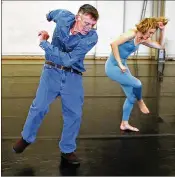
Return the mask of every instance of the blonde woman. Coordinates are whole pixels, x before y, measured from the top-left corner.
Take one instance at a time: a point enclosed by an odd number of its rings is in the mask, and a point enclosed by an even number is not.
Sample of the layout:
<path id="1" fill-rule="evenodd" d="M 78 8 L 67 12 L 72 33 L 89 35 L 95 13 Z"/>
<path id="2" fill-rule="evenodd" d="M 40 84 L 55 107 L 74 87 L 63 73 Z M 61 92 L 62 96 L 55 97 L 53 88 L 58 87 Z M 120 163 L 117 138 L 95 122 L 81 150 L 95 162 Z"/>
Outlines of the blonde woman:
<path id="1" fill-rule="evenodd" d="M 158 18 L 147 18 L 143 19 L 140 23 L 136 25 L 136 29 L 132 29 L 118 37 L 116 40 L 111 43 L 111 47 L 112 51 L 105 65 L 105 71 L 107 75 L 110 79 L 115 81 L 120 84 L 127 98 L 126 99 L 123 106 L 123 112 L 122 121 L 120 127 L 121 130 L 140 131 L 137 128 L 132 126 L 128 123 L 133 106 L 136 100 L 140 109 L 144 114 L 148 114 L 149 110 L 145 104 L 142 97 L 142 85 L 141 81 L 133 76 L 132 75 L 127 65 L 127 59 L 131 54 L 137 50 L 139 45 L 142 44 L 149 47 L 159 49 L 164 49 L 164 36 L 165 26 L 169 20 L 163 17 Z M 160 41 L 153 41 L 150 39 L 157 30 L 160 29 Z"/>

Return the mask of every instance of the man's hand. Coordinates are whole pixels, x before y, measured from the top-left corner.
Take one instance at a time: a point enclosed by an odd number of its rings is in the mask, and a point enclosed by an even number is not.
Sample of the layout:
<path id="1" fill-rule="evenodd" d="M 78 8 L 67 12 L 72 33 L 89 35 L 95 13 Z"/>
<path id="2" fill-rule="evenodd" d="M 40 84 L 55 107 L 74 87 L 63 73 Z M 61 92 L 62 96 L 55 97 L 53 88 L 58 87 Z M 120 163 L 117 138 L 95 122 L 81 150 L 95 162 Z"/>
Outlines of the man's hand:
<path id="1" fill-rule="evenodd" d="M 50 37 L 48 33 L 49 32 L 42 30 L 44 31 L 40 31 L 38 34 L 40 42 L 44 40 L 48 40 L 49 36 Z"/>

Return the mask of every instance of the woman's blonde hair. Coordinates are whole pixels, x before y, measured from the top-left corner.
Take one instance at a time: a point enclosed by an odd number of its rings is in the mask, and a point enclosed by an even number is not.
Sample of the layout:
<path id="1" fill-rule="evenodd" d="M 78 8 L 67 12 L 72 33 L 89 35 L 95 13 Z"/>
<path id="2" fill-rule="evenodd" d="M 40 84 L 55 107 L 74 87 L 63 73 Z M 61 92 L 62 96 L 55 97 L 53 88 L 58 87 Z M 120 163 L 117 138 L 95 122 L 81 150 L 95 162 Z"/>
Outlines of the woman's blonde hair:
<path id="1" fill-rule="evenodd" d="M 168 19 L 167 19 L 164 17 L 153 17 L 151 18 L 145 18 L 138 24 L 136 24 L 136 27 L 138 31 L 144 33 L 142 34 L 146 33 L 149 29 L 158 29 L 158 22 L 162 22 L 164 26 L 165 25 L 168 23 Z"/>

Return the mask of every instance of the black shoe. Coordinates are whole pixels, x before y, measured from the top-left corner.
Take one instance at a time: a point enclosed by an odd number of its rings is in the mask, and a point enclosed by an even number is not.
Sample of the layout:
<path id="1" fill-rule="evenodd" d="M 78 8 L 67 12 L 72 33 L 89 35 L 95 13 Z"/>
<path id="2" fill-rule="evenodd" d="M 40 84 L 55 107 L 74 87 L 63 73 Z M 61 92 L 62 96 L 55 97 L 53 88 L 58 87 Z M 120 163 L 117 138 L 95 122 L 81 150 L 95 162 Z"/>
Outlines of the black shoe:
<path id="1" fill-rule="evenodd" d="M 70 164 L 75 165 L 80 165 L 80 162 L 78 158 L 74 152 L 70 153 L 61 153 L 61 157 L 63 161 L 65 161 Z"/>
<path id="2" fill-rule="evenodd" d="M 22 138 L 20 139 L 19 139 L 13 147 L 13 151 L 17 153 L 22 153 L 28 145 L 29 145 L 31 144 L 27 142 Z"/>

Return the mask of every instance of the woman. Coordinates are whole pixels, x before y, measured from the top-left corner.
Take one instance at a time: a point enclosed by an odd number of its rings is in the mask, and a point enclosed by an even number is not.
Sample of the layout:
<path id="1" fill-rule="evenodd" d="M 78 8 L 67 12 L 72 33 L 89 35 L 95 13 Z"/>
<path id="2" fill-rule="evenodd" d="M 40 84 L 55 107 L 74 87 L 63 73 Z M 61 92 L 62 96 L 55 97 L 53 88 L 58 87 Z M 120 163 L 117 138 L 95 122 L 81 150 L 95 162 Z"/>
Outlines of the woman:
<path id="1" fill-rule="evenodd" d="M 148 114 L 149 110 L 145 104 L 142 98 L 142 84 L 139 79 L 136 78 L 131 74 L 126 62 L 129 55 L 137 50 L 139 45 L 142 44 L 152 48 L 160 49 L 164 49 L 164 36 L 165 26 L 169 20 L 163 17 L 159 18 L 147 18 L 143 19 L 140 23 L 136 25 L 136 29 L 132 29 L 127 32 L 123 34 L 117 39 L 113 42 L 111 44 L 112 51 L 110 56 L 106 62 L 105 67 L 105 71 L 108 77 L 113 80 L 120 84 L 127 97 L 123 106 L 123 114 L 122 121 L 120 127 L 121 130 L 139 131 L 137 128 L 132 126 L 128 123 L 131 112 L 134 104 L 137 100 L 138 105 L 140 109 L 143 113 Z M 159 27 L 160 31 L 160 39 L 158 42 L 149 40 Z"/>

